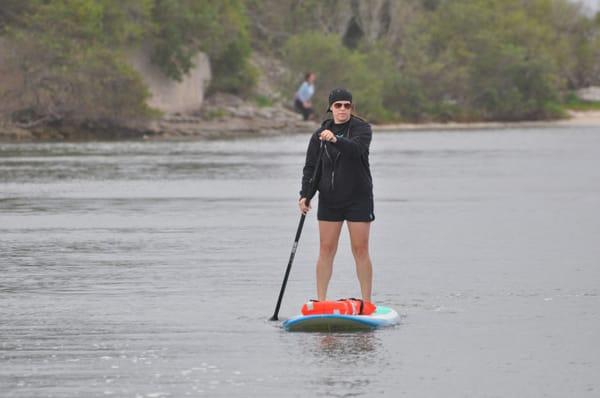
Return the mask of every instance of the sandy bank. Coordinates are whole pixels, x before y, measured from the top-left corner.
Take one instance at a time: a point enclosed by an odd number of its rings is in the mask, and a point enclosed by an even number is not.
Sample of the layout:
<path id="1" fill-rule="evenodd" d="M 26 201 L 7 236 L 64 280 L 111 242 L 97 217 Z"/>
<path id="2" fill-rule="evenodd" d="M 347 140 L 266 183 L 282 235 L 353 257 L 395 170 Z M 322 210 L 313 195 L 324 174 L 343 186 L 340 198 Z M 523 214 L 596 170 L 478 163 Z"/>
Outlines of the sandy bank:
<path id="1" fill-rule="evenodd" d="M 570 118 L 558 120 L 532 121 L 506 122 L 481 122 L 459 123 L 454 122 L 444 123 L 425 123 L 415 124 L 407 123 L 393 124 L 375 125 L 373 130 L 380 131 L 409 131 L 432 130 L 473 130 L 484 129 L 542 127 L 557 127 L 580 126 L 600 126 L 600 111 L 589 111 L 581 112 L 569 111 Z"/>

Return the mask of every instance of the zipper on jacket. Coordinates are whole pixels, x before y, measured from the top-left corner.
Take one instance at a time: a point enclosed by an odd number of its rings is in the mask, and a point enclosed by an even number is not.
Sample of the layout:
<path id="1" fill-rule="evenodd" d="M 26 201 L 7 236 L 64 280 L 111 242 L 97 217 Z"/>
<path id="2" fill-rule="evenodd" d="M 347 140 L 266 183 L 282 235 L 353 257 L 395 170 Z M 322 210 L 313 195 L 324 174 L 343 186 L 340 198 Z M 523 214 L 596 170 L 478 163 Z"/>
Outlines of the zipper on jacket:
<path id="1" fill-rule="evenodd" d="M 328 149 L 327 148 L 327 144 L 325 144 L 324 149 L 325 153 L 329 159 L 332 164 L 332 177 L 333 179 L 334 171 L 334 161 L 329 153 Z M 333 184 L 331 179 L 330 182 L 330 191 L 333 191 Z"/>
<path id="2" fill-rule="evenodd" d="M 331 179 L 331 190 L 333 191 L 335 187 L 335 166 L 339 157 L 340 157 L 341 153 L 338 152 L 338 153 L 334 161 L 333 160 L 333 165 Z"/>
<path id="3" fill-rule="evenodd" d="M 335 174 L 335 170 L 332 171 L 331 180 L 331 191 L 335 190 L 334 189 Z"/>
<path id="4" fill-rule="evenodd" d="M 324 147 L 326 155 L 327 155 L 332 163 L 331 182 L 330 187 L 331 185 L 331 190 L 332 192 L 335 188 L 335 167 L 338 160 L 341 154 L 338 150 L 338 152 L 334 160 L 332 158 L 327 149 L 327 145 L 324 146 Z M 347 135 L 349 139 L 350 137 L 350 127 L 348 127 Z"/>
<path id="5" fill-rule="evenodd" d="M 329 157 L 332 162 L 331 184 L 331 190 L 332 192 L 335 188 L 335 167 L 338 160 L 341 154 L 338 150 L 338 152 L 335 158 L 336 159 L 331 159 L 331 157 L 327 151 L 327 153 Z M 348 139 L 350 136 L 350 127 L 348 127 Z"/>
<path id="6" fill-rule="evenodd" d="M 331 179 L 331 190 L 333 191 L 335 187 L 335 168 L 337 161 L 339 158 L 341 154 L 339 151 L 336 157 L 332 162 L 333 162 L 333 165 Z M 350 126 L 348 126 L 348 132 L 347 130 L 348 139 L 350 136 Z"/>

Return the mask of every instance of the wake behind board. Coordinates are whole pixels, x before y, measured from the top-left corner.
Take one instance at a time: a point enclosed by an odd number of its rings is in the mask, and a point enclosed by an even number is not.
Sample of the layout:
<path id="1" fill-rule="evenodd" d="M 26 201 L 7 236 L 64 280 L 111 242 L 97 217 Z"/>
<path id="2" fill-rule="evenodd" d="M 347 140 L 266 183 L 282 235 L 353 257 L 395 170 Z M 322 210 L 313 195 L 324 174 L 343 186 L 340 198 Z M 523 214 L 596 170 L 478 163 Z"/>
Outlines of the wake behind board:
<path id="1" fill-rule="evenodd" d="M 286 331 L 297 332 L 343 332 L 366 331 L 394 325 L 399 322 L 399 316 L 397 312 L 389 307 L 381 306 L 377 306 L 376 311 L 370 315 L 349 315 L 333 314 L 301 315 L 293 317 L 283 322 L 282 326 Z"/>

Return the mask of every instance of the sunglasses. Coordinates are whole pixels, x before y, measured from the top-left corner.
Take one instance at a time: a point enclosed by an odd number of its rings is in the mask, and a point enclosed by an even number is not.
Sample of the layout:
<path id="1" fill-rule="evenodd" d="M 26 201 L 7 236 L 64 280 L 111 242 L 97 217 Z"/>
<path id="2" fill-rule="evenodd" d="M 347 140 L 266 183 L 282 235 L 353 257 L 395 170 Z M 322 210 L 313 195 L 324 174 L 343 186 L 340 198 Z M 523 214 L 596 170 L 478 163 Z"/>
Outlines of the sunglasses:
<path id="1" fill-rule="evenodd" d="M 341 109 L 342 107 L 348 110 L 349 109 L 351 109 L 352 105 L 351 103 L 343 103 L 337 102 L 333 104 L 333 108 L 336 109 Z"/>

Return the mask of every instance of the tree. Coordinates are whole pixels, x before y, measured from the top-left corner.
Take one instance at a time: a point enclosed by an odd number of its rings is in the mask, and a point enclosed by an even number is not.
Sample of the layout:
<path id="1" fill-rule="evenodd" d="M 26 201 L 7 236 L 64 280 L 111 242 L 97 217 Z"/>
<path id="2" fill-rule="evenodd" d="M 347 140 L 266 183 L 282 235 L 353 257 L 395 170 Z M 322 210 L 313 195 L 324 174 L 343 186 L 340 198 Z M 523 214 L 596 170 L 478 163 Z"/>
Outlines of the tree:
<path id="1" fill-rule="evenodd" d="M 60 0 L 37 4 L 20 26 L 14 26 L 7 32 L 5 68 L 9 75 L 18 77 L 17 83 L 7 88 L 0 96 L 4 110 L 18 122 L 28 126 L 44 123 L 82 122 L 87 121 L 121 123 L 126 120 L 147 117 L 153 113 L 145 103 L 148 93 L 140 78 L 124 61 L 119 51 L 122 43 L 136 36 L 141 29 L 133 22 L 119 30 L 110 28 L 115 24 L 120 25 L 125 13 L 136 10 L 143 13 L 145 0 L 119 8 L 114 0 L 95 1 L 91 0 Z"/>
<path id="2" fill-rule="evenodd" d="M 10 79 L 12 83 L 0 85 L 0 103 L 3 114 L 27 126 L 45 123 L 121 123 L 148 118 L 157 114 L 145 104 L 149 93 L 139 76 L 126 62 L 126 51 L 131 47 L 142 46 L 151 47 L 153 60 L 170 78 L 179 79 L 192 67 L 192 58 L 200 51 L 208 51 L 215 66 L 215 84 L 218 88 L 230 91 L 243 92 L 253 85 L 256 73 L 248 63 L 250 48 L 243 5 L 240 0 L 132 0 L 125 2 L 117 0 L 80 0 L 26 1 L 6 0 L 0 12 L 0 34 L 4 33 L 0 42 L 2 78 Z"/>
<path id="3" fill-rule="evenodd" d="M 423 18 L 414 26 L 407 44 L 400 50 L 404 64 L 400 73 L 407 76 L 417 85 L 430 108 L 426 111 L 435 119 L 490 119 L 513 120 L 560 116 L 560 93 L 565 87 L 564 74 L 560 72 L 567 68 L 565 50 L 570 44 L 569 38 L 557 32 L 555 24 L 548 14 L 558 2 L 553 0 L 536 0 L 525 7 L 521 0 L 455 0 L 441 3 L 427 18 Z"/>
<path id="4" fill-rule="evenodd" d="M 208 53 L 214 73 L 213 89 L 239 93 L 243 93 L 255 84 L 256 73 L 248 62 L 251 50 L 245 11 L 242 2 L 238 0 L 156 0 L 152 9 L 153 29 L 148 36 L 152 47 L 152 60 L 170 77 L 178 81 L 192 66 L 192 59 L 200 50 Z"/>

